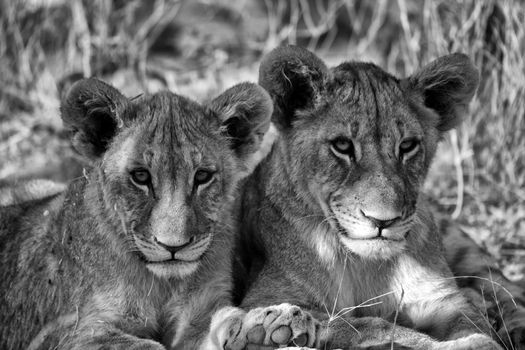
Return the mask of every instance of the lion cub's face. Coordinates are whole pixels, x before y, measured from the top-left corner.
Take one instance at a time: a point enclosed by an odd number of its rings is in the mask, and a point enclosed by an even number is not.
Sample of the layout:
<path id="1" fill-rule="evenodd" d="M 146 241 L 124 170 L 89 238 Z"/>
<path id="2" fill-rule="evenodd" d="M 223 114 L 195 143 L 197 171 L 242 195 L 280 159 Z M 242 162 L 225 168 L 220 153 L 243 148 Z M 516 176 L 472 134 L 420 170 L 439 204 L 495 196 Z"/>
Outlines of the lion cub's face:
<path id="1" fill-rule="evenodd" d="M 345 63 L 329 71 L 319 59 L 303 49 L 287 47 L 270 54 L 261 67 L 261 83 L 277 102 L 276 121 L 284 135 L 281 141 L 292 162 L 290 174 L 304 200 L 334 229 L 329 233 L 337 236 L 337 241 L 353 253 L 370 258 L 389 258 L 403 250 L 414 220 L 418 195 L 436 148 L 441 133 L 459 122 L 458 112 L 469 102 L 477 86 L 477 72 L 464 55 L 446 56 L 434 62 L 412 77 L 404 80 L 399 80 L 372 64 L 358 63 Z M 288 79 L 281 82 L 278 71 Z"/>
<path id="2" fill-rule="evenodd" d="M 295 124 L 288 150 L 297 157 L 298 171 L 304 175 L 304 189 L 311 193 L 313 202 L 318 205 L 337 231 L 341 242 L 351 250 L 363 256 L 388 256 L 403 249 L 406 237 L 413 221 L 419 189 L 427 171 L 430 159 L 435 151 L 438 134 L 436 128 L 425 128 L 408 102 L 397 81 L 374 66 L 355 64 L 336 68 L 333 73 L 336 78 L 327 87 L 328 93 L 325 101 L 311 110 L 299 113 L 302 119 Z"/>
<path id="3" fill-rule="evenodd" d="M 251 154 L 256 151 L 260 137 L 268 127 L 271 104 L 267 95 L 262 89 L 252 84 L 244 84 L 234 87 L 218 98 L 207 108 L 183 97 L 165 92 L 128 101 L 115 90 L 102 82 L 92 79 L 83 81 L 73 88 L 62 109 L 65 121 L 74 130 L 77 149 L 94 159 L 99 172 L 105 209 L 123 243 L 123 249 L 138 255 L 150 271 L 160 276 L 171 277 L 183 277 L 195 271 L 214 239 L 220 239 L 230 221 L 230 213 L 236 184 L 246 173 L 246 165 Z M 109 96 L 109 101 L 97 101 L 97 108 L 90 102 L 78 102 L 87 94 Z M 78 118 L 79 108 L 87 108 L 91 111 Z M 86 126 L 98 128 L 96 135 Z M 79 128 L 80 121 L 88 124 Z M 108 137 L 103 137 L 106 129 Z"/>
<path id="4" fill-rule="evenodd" d="M 184 275 L 195 270 L 200 259 L 209 246 L 222 210 L 229 208 L 232 197 L 232 192 L 240 171 L 235 164 L 233 151 L 229 147 L 227 139 L 218 133 L 219 125 L 216 119 L 197 104 L 175 95 L 164 93 L 134 101 L 136 117 L 134 121 L 117 136 L 103 158 L 102 169 L 107 179 L 106 188 L 115 200 L 116 209 L 124 219 L 123 224 L 129 234 L 130 245 L 134 246 L 143 258 L 150 270 L 159 275 L 179 274 Z"/>

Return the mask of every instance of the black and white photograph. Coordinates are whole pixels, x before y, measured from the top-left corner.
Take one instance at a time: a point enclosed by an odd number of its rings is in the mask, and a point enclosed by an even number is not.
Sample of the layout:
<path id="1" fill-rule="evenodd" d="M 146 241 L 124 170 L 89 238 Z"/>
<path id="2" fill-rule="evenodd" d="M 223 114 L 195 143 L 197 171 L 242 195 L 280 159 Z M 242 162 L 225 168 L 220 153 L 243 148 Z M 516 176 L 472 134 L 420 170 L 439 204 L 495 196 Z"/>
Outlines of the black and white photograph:
<path id="1" fill-rule="evenodd" d="M 517 0 L 0 0 L 0 350 L 381 350 L 525 350 L 525 1 Z"/>

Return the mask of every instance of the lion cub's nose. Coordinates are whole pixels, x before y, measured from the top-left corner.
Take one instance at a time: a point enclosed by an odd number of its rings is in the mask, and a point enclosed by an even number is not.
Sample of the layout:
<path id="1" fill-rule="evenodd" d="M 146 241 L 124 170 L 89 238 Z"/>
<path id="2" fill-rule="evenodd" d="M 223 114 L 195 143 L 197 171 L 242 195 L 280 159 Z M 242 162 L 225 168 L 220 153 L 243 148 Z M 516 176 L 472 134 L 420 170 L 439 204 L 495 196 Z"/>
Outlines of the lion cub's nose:
<path id="1" fill-rule="evenodd" d="M 401 217 L 400 213 L 390 213 L 381 215 L 377 213 L 372 212 L 368 212 L 364 210 L 361 210 L 362 213 L 364 217 L 365 217 L 373 223 L 377 228 L 382 229 L 387 228 L 393 225 L 393 224 L 401 219 Z"/>
<path id="2" fill-rule="evenodd" d="M 179 245 L 169 245 L 162 242 L 157 239 L 157 237 L 154 237 L 154 242 L 168 251 L 173 254 L 181 250 L 190 245 L 194 242 L 196 236 L 192 236 L 187 240 L 183 242 Z"/>

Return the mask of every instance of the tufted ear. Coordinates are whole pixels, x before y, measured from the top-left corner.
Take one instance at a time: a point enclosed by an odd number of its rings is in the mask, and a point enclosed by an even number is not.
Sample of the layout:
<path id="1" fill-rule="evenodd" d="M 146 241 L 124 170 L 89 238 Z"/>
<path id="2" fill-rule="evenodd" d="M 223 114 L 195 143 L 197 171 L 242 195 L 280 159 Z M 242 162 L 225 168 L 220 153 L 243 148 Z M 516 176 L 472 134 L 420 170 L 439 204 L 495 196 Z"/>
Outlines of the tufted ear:
<path id="1" fill-rule="evenodd" d="M 106 150 L 109 143 L 116 134 L 118 125 L 123 123 L 119 116 L 127 104 L 127 99 L 115 88 L 95 78 L 89 78 L 80 80 L 74 84 L 64 98 L 61 104 L 61 112 L 62 118 L 65 128 L 71 132 L 71 138 L 74 148 L 81 154 L 90 160 L 94 160 L 100 157 Z"/>
<path id="2" fill-rule="evenodd" d="M 444 132 L 456 126 L 462 121 L 462 117 L 466 112 L 469 103 L 475 93 L 479 83 L 479 73 L 467 55 L 455 53 L 438 58 L 402 82 L 402 86 L 411 94 L 415 94 L 423 102 L 426 107 L 435 111 L 439 118 L 436 126 L 439 131 Z"/>
<path id="3" fill-rule="evenodd" d="M 264 136 L 268 130 L 273 109 L 272 102 L 269 95 L 264 89 L 257 85 L 252 83 L 242 83 L 232 87 L 213 100 L 208 107 L 216 113 L 221 122 L 221 128 L 223 132 L 230 141 L 231 146 L 243 164 L 247 171 L 251 171 L 253 158 L 254 154 L 258 151 Z"/>
<path id="4" fill-rule="evenodd" d="M 272 98 L 275 108 L 275 112 L 273 117 L 273 121 L 281 130 L 291 126 L 296 110 L 306 109 L 314 107 L 319 100 L 329 73 L 325 64 L 313 53 L 303 48 L 295 46 L 283 46 L 275 49 L 266 55 L 262 60 L 259 71 L 259 84 L 267 90 Z"/>

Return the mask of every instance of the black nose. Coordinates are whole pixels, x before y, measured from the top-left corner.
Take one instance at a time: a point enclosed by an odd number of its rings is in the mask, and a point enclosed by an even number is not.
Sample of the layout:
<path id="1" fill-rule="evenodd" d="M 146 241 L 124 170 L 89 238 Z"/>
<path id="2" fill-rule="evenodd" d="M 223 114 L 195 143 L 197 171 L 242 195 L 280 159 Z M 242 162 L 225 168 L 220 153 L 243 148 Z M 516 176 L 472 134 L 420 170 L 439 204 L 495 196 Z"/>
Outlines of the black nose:
<path id="1" fill-rule="evenodd" d="M 195 238 L 195 236 L 191 236 L 187 241 L 180 245 L 175 246 L 169 245 L 167 245 L 161 242 L 155 237 L 154 238 L 155 243 L 162 247 L 168 251 L 173 254 L 181 250 L 190 245 L 194 242 Z"/>
<path id="2" fill-rule="evenodd" d="M 399 216 L 392 219 L 385 220 L 383 219 L 378 219 L 374 217 L 370 216 L 368 216 L 363 213 L 364 216 L 374 224 L 377 228 L 382 229 L 387 228 L 394 224 L 395 222 L 399 221 L 401 217 Z"/>

